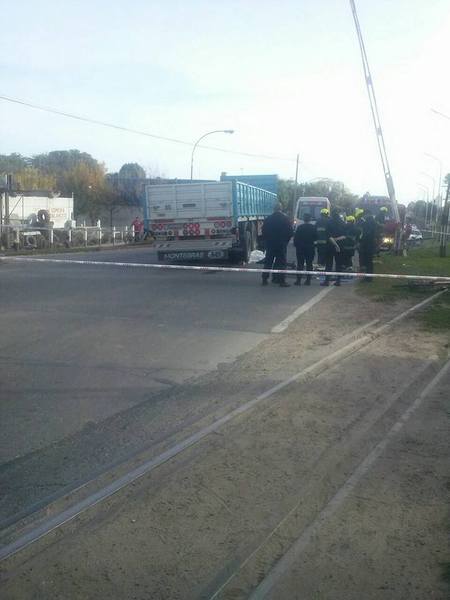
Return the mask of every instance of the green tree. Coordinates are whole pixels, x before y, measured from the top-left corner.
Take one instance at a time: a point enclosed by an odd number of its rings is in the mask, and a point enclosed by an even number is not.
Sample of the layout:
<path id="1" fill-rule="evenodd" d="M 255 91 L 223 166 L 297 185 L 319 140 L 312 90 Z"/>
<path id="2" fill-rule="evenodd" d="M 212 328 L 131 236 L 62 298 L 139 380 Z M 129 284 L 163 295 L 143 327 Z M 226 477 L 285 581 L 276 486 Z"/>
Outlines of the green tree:
<path id="1" fill-rule="evenodd" d="M 111 190 L 105 178 L 105 170 L 103 166 L 98 164 L 94 165 L 80 162 L 75 165 L 67 172 L 62 175 L 63 181 L 63 189 L 71 191 L 66 193 L 73 193 L 74 197 L 74 215 L 87 214 L 93 223 L 99 216 L 107 197 Z"/>
<path id="2" fill-rule="evenodd" d="M 284 209 L 288 214 L 292 214 L 293 210 L 293 206 L 296 199 L 295 182 L 291 179 L 287 180 L 283 179 L 278 179 L 278 189 L 277 194 L 279 202 L 283 205 Z"/>
<path id="3" fill-rule="evenodd" d="M 29 166 L 19 171 L 14 174 L 14 179 L 15 187 L 19 190 L 25 191 L 40 190 L 56 190 L 56 178 L 49 174 L 44 174 L 36 168 Z"/>
<path id="4" fill-rule="evenodd" d="M 298 183 L 296 190 L 294 180 L 280 180 L 278 194 L 279 199 L 291 215 L 294 209 L 293 205 L 299 197 L 305 196 L 318 197 L 327 197 L 333 206 L 344 212 L 352 212 L 358 200 L 358 196 L 350 192 L 344 183 L 330 179 L 325 178 L 314 181 Z"/>
<path id="5" fill-rule="evenodd" d="M 68 174 L 74 172 L 79 165 L 86 166 L 89 170 L 94 171 L 98 169 L 102 169 L 104 175 L 104 167 L 95 159 L 90 154 L 75 149 L 66 151 L 52 151 L 48 153 L 36 155 L 31 160 L 32 166 L 36 168 L 43 173 L 55 177 L 58 190 L 65 195 L 71 194 L 73 190 L 70 187 L 73 177 L 68 178 Z"/>
<path id="6" fill-rule="evenodd" d="M 30 159 L 21 155 L 17 153 L 13 153 L 8 155 L 0 155 L 0 175 L 10 174 L 8 173 L 14 174 L 30 166 Z"/>
<path id="7" fill-rule="evenodd" d="M 142 166 L 137 163 L 125 163 L 120 169 L 117 175 L 115 189 L 121 194 L 124 204 L 133 205 L 137 205 L 141 203 L 146 179 L 146 173 Z"/>

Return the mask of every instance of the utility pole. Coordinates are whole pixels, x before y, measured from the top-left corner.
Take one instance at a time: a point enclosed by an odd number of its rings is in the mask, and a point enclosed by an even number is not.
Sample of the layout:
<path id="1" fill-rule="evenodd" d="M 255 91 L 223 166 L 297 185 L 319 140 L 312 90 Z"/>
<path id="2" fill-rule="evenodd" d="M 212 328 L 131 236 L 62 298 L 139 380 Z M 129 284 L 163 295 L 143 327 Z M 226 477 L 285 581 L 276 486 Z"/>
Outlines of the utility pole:
<path id="1" fill-rule="evenodd" d="M 350 0 L 350 4 L 353 16 L 360 48 L 365 80 L 373 119 L 378 147 L 389 197 L 391 201 L 395 220 L 399 223 L 400 219 L 393 181 L 390 169 L 378 110 L 375 92 L 361 29 L 354 0 Z M 397 253 L 400 251 L 401 239 L 400 231 L 398 227 L 396 234 L 396 239 L 395 248 Z"/>
<path id="2" fill-rule="evenodd" d="M 445 201 L 441 216 L 441 227 L 440 250 L 440 257 L 446 257 L 447 239 L 448 235 L 449 215 L 449 201 L 450 185 L 450 181 L 448 181 Z"/>
<path id="3" fill-rule="evenodd" d="M 12 189 L 12 175 L 7 173 L 6 177 L 5 198 L 5 212 L 3 218 L 3 222 L 5 226 L 6 233 L 5 234 L 5 244 L 6 250 L 10 248 L 10 221 L 9 198 L 9 194 Z"/>

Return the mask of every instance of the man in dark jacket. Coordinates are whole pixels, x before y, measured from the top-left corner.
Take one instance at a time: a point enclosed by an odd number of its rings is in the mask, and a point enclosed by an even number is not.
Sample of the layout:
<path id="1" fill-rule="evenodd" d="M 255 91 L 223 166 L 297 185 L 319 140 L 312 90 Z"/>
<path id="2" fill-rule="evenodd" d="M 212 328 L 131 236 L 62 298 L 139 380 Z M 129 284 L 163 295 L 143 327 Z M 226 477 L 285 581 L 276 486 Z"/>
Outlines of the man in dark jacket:
<path id="1" fill-rule="evenodd" d="M 338 210 L 333 208 L 327 228 L 327 237 L 326 264 L 325 269 L 328 273 L 333 270 L 333 264 L 335 263 L 336 272 L 342 272 L 344 268 L 344 264 L 343 243 L 346 237 L 345 230 L 345 225 L 341 218 Z M 319 285 L 329 286 L 330 276 L 327 275 L 324 282 Z M 340 276 L 337 276 L 334 286 L 341 286 Z"/>
<path id="2" fill-rule="evenodd" d="M 318 258 L 318 265 L 324 268 L 326 261 L 327 239 L 327 227 L 330 219 L 329 216 L 329 211 L 326 207 L 320 210 L 320 216 L 316 222 L 317 240 L 316 242 Z"/>
<path id="3" fill-rule="evenodd" d="M 303 217 L 304 223 L 297 227 L 294 236 L 294 245 L 296 249 L 297 261 L 297 270 L 303 270 L 306 262 L 306 271 L 313 271 L 313 262 L 315 251 L 315 243 L 317 239 L 316 225 L 311 224 L 311 215 L 305 213 Z M 297 274 L 295 285 L 301 285 L 302 276 Z M 306 278 L 305 285 L 310 285 L 311 281 L 311 275 L 307 275 Z"/>
<path id="4" fill-rule="evenodd" d="M 364 213 L 364 217 L 361 223 L 361 237 L 359 247 L 359 255 L 360 269 L 368 274 L 373 274 L 373 257 L 377 249 L 377 224 L 373 216 L 367 208 Z M 374 279 L 370 277 L 365 277 L 362 282 L 370 282 Z"/>
<path id="5" fill-rule="evenodd" d="M 264 269 L 285 269 L 287 262 L 287 245 L 293 233 L 292 226 L 288 217 L 282 211 L 282 205 L 277 203 L 274 208 L 274 212 L 265 219 L 262 230 L 262 237 L 265 244 L 266 255 L 265 256 Z M 285 280 L 285 276 L 280 273 L 275 281 L 282 287 L 289 287 Z M 262 284 L 266 286 L 269 277 L 269 273 L 262 273 Z"/>

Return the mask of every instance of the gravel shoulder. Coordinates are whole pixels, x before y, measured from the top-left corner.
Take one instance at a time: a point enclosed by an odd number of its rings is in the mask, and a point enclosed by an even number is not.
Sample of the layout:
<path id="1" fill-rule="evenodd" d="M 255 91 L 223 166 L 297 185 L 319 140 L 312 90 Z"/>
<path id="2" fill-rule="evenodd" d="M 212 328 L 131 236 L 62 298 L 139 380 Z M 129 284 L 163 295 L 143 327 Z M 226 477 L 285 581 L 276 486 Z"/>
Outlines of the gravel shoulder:
<path id="1" fill-rule="evenodd" d="M 412 318 L 315 378 L 295 382 L 192 447 L 69 524 L 1 564 L 0 593 L 4 599 L 49 598 L 131 598 L 142 599 L 247 598 L 281 558 L 408 407 L 448 354 L 448 334 L 424 331 Z M 439 570 L 445 559 L 445 506 L 448 482 L 444 436 L 448 379 L 440 392 L 426 401 L 409 426 L 373 467 L 361 485 L 308 547 L 306 559 L 289 572 L 275 598 L 402 598 L 445 597 Z M 375 319 L 386 320 L 408 305 L 404 300 L 396 305 L 381 305 L 356 297 L 350 286 L 330 293 L 324 301 L 294 322 L 285 334 L 271 336 L 235 363 L 222 366 L 195 385 L 179 391 L 179 401 L 195 392 L 215 407 L 214 418 L 293 374 L 348 342 L 350 331 Z"/>
<path id="2" fill-rule="evenodd" d="M 437 388 L 406 425 L 399 436 L 391 443 L 370 471 L 362 479 L 335 513 L 319 530 L 305 550 L 297 556 L 294 564 L 283 576 L 266 597 L 271 599 L 336 598 L 350 600 L 368 599 L 417 600 L 449 597 L 444 575 L 448 559 L 448 506 L 450 483 L 448 464 L 448 415 L 450 407 L 448 396 L 450 376 Z"/>

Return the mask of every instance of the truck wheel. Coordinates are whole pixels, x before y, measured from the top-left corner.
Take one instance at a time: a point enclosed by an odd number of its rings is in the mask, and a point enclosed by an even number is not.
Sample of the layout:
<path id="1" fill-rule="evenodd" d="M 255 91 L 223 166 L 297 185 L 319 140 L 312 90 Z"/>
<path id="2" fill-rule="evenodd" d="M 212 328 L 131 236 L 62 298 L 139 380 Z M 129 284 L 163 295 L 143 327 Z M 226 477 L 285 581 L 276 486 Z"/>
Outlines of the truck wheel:
<path id="1" fill-rule="evenodd" d="M 229 262 L 233 265 L 237 265 L 242 264 L 242 252 L 240 248 L 231 248 L 229 251 Z"/>

